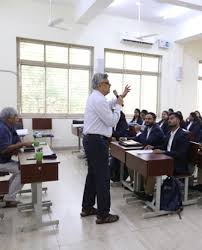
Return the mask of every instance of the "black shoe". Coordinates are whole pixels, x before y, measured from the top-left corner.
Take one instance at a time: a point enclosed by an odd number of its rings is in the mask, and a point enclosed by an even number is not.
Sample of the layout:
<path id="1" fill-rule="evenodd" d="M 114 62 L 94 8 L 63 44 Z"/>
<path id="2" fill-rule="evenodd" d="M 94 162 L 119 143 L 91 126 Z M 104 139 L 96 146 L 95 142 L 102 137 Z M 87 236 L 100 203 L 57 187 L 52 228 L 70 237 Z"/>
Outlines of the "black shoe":
<path id="1" fill-rule="evenodd" d="M 200 184 L 190 187 L 191 190 L 196 190 L 202 192 L 202 184 Z"/>
<path id="2" fill-rule="evenodd" d="M 147 194 L 145 195 L 146 197 L 146 201 L 152 202 L 153 200 L 153 195 L 151 194 Z"/>
<path id="3" fill-rule="evenodd" d="M 119 220 L 119 216 L 118 215 L 114 215 L 110 214 L 106 217 L 103 217 L 97 216 L 96 224 L 100 224 L 113 223 L 118 221 Z"/>
<path id="4" fill-rule="evenodd" d="M 80 214 L 81 217 L 85 217 L 90 216 L 97 215 L 97 209 L 93 207 L 91 208 L 86 209 L 82 208 L 82 210 Z"/>
<path id="5" fill-rule="evenodd" d="M 145 192 L 137 192 L 136 190 L 135 195 L 136 195 L 138 199 L 145 201 L 146 201 L 146 196 Z"/>
<path id="6" fill-rule="evenodd" d="M 153 198 L 153 195 L 151 194 L 147 194 L 144 192 L 135 192 L 136 196 L 137 194 L 138 199 L 145 201 L 147 201 L 152 202 Z"/>

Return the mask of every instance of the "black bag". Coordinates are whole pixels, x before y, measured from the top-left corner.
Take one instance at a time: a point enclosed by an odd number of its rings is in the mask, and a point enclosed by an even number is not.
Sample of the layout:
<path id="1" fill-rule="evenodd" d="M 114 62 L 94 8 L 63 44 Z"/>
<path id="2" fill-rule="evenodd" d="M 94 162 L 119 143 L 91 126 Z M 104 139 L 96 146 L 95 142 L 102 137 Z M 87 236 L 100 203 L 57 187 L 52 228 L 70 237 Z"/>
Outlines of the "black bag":
<path id="1" fill-rule="evenodd" d="M 120 180 L 120 161 L 117 159 L 113 157 L 110 157 L 109 161 L 110 169 L 110 179 L 114 182 L 119 182 Z M 124 168 L 124 174 L 123 179 L 125 180 L 127 179 L 129 174 L 128 175 L 128 170 L 125 165 Z"/>
<path id="2" fill-rule="evenodd" d="M 180 213 L 183 209 L 181 193 L 180 188 L 180 184 L 179 180 L 174 177 L 167 177 L 164 181 L 161 187 L 161 192 L 160 209 L 163 210 L 168 211 L 172 211 L 178 213 L 178 214 L 181 220 L 181 218 Z"/>

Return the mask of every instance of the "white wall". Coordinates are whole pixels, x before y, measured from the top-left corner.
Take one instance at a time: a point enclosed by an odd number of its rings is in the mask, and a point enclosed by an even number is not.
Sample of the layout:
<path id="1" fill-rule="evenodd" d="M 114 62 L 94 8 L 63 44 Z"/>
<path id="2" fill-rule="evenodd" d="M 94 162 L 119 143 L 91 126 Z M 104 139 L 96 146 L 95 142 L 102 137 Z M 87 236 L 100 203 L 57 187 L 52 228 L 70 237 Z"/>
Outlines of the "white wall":
<path id="1" fill-rule="evenodd" d="M 198 70 L 199 60 L 202 60 L 202 48 L 201 43 L 202 45 L 202 39 L 201 39 L 194 41 L 184 44 L 183 68 L 183 80 L 182 84 L 183 88 L 183 95 L 182 102 L 186 111 L 189 112 L 197 109 L 197 99 L 198 79 Z"/>
<path id="2" fill-rule="evenodd" d="M 104 58 L 104 48 L 109 48 L 158 54 L 163 56 L 162 63 L 162 75 L 160 93 L 160 110 L 166 109 L 170 107 L 180 109 L 185 112 L 189 112 L 189 107 L 182 104 L 182 95 L 184 95 L 184 101 L 189 95 L 189 88 L 187 85 L 187 90 L 183 92 L 183 84 L 175 80 L 175 72 L 177 66 L 182 65 L 183 57 L 183 46 L 174 43 L 169 51 L 158 49 L 156 45 L 151 48 L 144 48 L 140 46 L 120 43 L 120 36 L 123 31 L 134 32 L 137 26 L 137 22 L 133 20 L 104 15 L 100 15 L 87 26 L 75 26 L 72 30 L 67 32 L 53 29 L 47 27 L 48 15 L 48 5 L 38 1 L 24 0 L 14 1 L 16 0 L 8 0 L 0 2 L 0 26 L 1 34 L 0 43 L 0 69 L 7 69 L 16 71 L 16 37 L 23 37 L 61 42 L 81 44 L 86 45 L 90 45 L 95 47 L 95 67 L 96 69 L 97 58 Z M 17 107 L 17 85 L 15 76 L 4 73 L 0 73 L 0 108 L 8 105 Z M 71 134 L 71 120 L 63 119 L 53 119 L 53 128 L 55 132 L 54 146 L 75 146 L 78 139 Z M 143 22 L 141 29 L 143 33 L 160 33 L 162 38 L 168 38 L 167 34 L 172 34 L 173 28 L 171 27 L 147 22 Z M 54 7 L 54 16 L 65 18 L 65 24 L 71 23 L 74 13 L 74 9 L 62 6 Z M 31 129 L 31 120 L 25 120 L 25 126 Z M 172 40 L 171 35 L 168 39 Z"/>

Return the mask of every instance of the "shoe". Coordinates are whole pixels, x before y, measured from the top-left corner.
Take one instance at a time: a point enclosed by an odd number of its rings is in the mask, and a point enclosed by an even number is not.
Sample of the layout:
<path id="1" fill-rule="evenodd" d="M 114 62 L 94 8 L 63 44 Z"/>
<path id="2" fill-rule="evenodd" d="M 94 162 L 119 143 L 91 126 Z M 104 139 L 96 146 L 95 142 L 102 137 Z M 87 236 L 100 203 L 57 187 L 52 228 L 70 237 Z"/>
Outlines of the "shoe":
<path id="1" fill-rule="evenodd" d="M 16 201 L 5 201 L 6 205 L 5 204 L 4 208 L 13 208 L 18 207 L 16 206 L 22 202 Z"/>
<path id="2" fill-rule="evenodd" d="M 96 224 L 100 224 L 113 223 L 118 221 L 119 220 L 119 216 L 118 215 L 114 215 L 110 214 L 106 217 L 103 217 L 97 216 Z"/>
<path id="3" fill-rule="evenodd" d="M 137 192 L 136 190 L 135 194 L 138 198 L 139 199 L 145 201 L 146 201 L 146 196 L 145 192 Z"/>
<path id="4" fill-rule="evenodd" d="M 146 194 L 146 201 L 152 202 L 153 200 L 153 195 L 151 194 Z"/>
<path id="5" fill-rule="evenodd" d="M 135 192 L 136 196 L 137 194 L 138 199 L 145 201 L 147 201 L 152 202 L 153 198 L 153 195 L 151 194 L 147 194 L 144 192 Z"/>
<path id="6" fill-rule="evenodd" d="M 82 210 L 80 214 L 81 217 L 85 217 L 90 216 L 97 215 L 97 209 L 93 207 L 86 209 L 82 208 Z"/>
<path id="7" fill-rule="evenodd" d="M 202 184 L 200 184 L 190 187 L 190 189 L 195 190 L 202 192 Z"/>

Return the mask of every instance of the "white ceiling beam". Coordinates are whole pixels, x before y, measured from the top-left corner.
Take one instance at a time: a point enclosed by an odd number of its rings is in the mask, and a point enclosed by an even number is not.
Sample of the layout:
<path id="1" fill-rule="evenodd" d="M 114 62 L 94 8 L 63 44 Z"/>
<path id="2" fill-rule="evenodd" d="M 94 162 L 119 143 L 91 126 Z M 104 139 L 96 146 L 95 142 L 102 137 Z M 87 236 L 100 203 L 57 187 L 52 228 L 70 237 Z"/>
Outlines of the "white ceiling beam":
<path id="1" fill-rule="evenodd" d="M 180 0 L 155 0 L 158 2 L 162 3 L 166 3 L 182 7 L 185 7 L 190 9 L 202 11 L 202 6 L 201 4 L 193 3 L 193 1 L 191 2 L 192 1 Z"/>
<path id="2" fill-rule="evenodd" d="M 81 24 L 87 24 L 99 14 L 113 2 L 115 0 L 80 0 L 77 6 L 76 13 L 76 18 L 75 22 Z"/>

